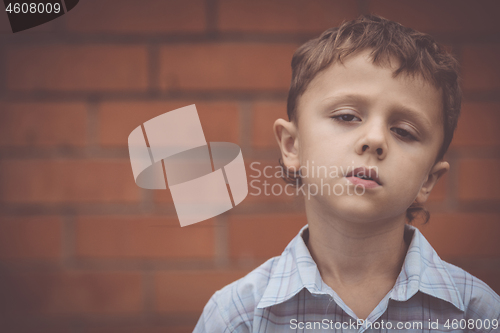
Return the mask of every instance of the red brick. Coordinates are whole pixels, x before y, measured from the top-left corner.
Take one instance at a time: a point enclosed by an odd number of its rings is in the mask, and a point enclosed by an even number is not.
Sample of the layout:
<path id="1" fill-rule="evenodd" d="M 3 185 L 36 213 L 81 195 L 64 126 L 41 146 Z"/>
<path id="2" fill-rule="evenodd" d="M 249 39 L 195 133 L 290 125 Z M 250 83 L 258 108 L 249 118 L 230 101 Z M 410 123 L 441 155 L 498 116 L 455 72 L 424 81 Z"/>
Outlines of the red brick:
<path id="1" fill-rule="evenodd" d="M 88 0 L 78 4 L 78 10 L 71 11 L 67 16 L 66 21 L 67 30 L 75 32 L 108 33 L 157 33 L 180 32 L 203 32 L 206 26 L 205 1 L 201 0 L 178 1 L 172 0 L 143 0 L 139 2 L 132 0 Z"/>
<path id="2" fill-rule="evenodd" d="M 108 327 L 110 326 L 95 328 L 90 328 L 85 331 L 91 333 L 114 333 L 118 332 L 125 333 L 166 333 L 164 332 L 172 333 L 192 333 L 196 324 L 191 325 L 193 326 L 136 326 L 126 325 L 128 326 L 119 325 Z"/>
<path id="3" fill-rule="evenodd" d="M 470 146 L 470 147 L 477 146 L 500 146 L 500 131 L 498 131 L 498 124 L 500 124 L 500 103 L 464 103 L 462 109 L 460 119 L 451 145 L 455 147 Z"/>
<path id="4" fill-rule="evenodd" d="M 500 184 L 500 174 L 497 172 L 500 168 L 500 160 L 496 159 L 462 159 L 459 164 L 459 188 L 458 195 L 461 200 L 500 200 L 500 187 L 497 185 Z"/>
<path id="5" fill-rule="evenodd" d="M 165 46 L 161 49 L 160 88 L 167 90 L 214 90 L 218 89 L 225 90 L 279 90 L 286 91 L 289 87 L 291 76 L 291 58 L 298 45 L 289 44 L 227 43 L 219 44 L 188 44 Z"/>
<path id="6" fill-rule="evenodd" d="M 123 216 L 121 217 L 82 217 L 77 220 L 76 229 L 77 236 L 76 241 L 76 252 L 78 256 L 89 257 L 150 258 L 211 258 L 214 254 L 214 226 L 207 223 L 200 223 L 188 228 L 181 228 L 176 217 L 133 217 Z"/>
<path id="7" fill-rule="evenodd" d="M 261 102 L 259 103 L 255 103 L 253 107 L 252 140 L 252 144 L 254 148 L 275 148 L 279 147 L 274 134 L 273 126 L 275 121 L 280 118 L 288 120 L 286 108 L 286 102 Z"/>
<path id="8" fill-rule="evenodd" d="M 0 162 L 0 201 L 11 203 L 51 203 L 74 202 L 138 202 L 140 198 L 140 189 L 135 183 L 129 160 L 34 160 L 5 160 Z"/>
<path id="9" fill-rule="evenodd" d="M 350 19 L 354 19 L 358 14 L 357 3 L 353 1 L 349 2 L 336 0 L 322 0 L 318 1 L 296 0 L 283 0 L 273 1 L 257 0 L 253 1 L 237 0 L 223 0 L 219 2 L 219 24 L 218 26 L 221 31 L 270 32 L 320 32 L 328 28 L 338 26 L 343 20 Z"/>
<path id="10" fill-rule="evenodd" d="M 500 25 L 496 15 L 500 9 L 498 1 L 492 0 L 488 1 L 475 2 L 464 0 L 443 0 L 439 1 L 427 0 L 416 1 L 408 0 L 369 0 L 368 5 L 369 12 L 380 15 L 388 19 L 396 21 L 404 25 L 420 31 L 429 32 L 441 32 L 450 33 L 454 32 L 467 33 L 492 33 L 500 31 Z"/>
<path id="11" fill-rule="evenodd" d="M 56 145 L 67 146 L 84 146 L 86 143 L 86 129 L 87 115 L 85 105 L 78 103 L 5 103 L 0 106 L 2 110 L 0 114 L 0 146 L 52 146 Z"/>
<path id="12" fill-rule="evenodd" d="M 16 46 L 6 51 L 7 87 L 11 90 L 33 90 L 92 91 L 145 90 L 148 84 L 147 73 L 147 64 L 148 56 L 145 47 L 137 46 L 90 45 L 49 45 L 45 46 Z"/>
<path id="13" fill-rule="evenodd" d="M 463 88 L 466 90 L 484 90 L 488 91 L 500 89 L 500 66 L 498 66 L 498 60 L 500 57 L 500 46 L 474 46 L 470 45 L 463 48 L 462 66 L 463 84 Z"/>
<path id="14" fill-rule="evenodd" d="M 101 144 L 107 146 L 128 146 L 128 135 L 137 127 L 146 121 L 164 113 L 168 112 L 187 105 L 196 104 L 196 106 L 207 142 L 214 141 L 232 142 L 239 143 L 239 118 L 237 104 L 228 102 L 203 102 L 199 103 L 191 101 L 170 101 L 168 102 L 115 102 L 105 103 L 100 106 L 99 117 L 101 131 L 99 135 Z"/>
<path id="15" fill-rule="evenodd" d="M 453 213 L 449 214 L 432 214 L 429 223 L 418 227 L 440 256 L 444 259 L 462 257 L 500 257 L 500 248 L 498 245 L 498 235 L 500 232 L 500 214 L 495 214 L 479 213 L 475 214 L 469 213 Z"/>
<path id="16" fill-rule="evenodd" d="M 38 323 L 34 325 L 29 323 L 30 320 L 20 323 L 14 319 L 13 323 L 9 325 L 8 318 L 2 327 L 2 332 L 9 333 L 68 333 L 72 331 L 71 325 L 67 323 L 44 323 L 42 324 Z"/>
<path id="17" fill-rule="evenodd" d="M 59 218 L 55 217 L 45 217 L 0 217 L 0 258 L 4 259 L 25 258 L 34 258 L 53 259 L 61 256 L 61 243 L 62 239 L 61 222 Z"/>
<path id="18" fill-rule="evenodd" d="M 81 271 L 69 272 L 48 272 L 44 273 L 36 272 L 19 272 L 3 271 L 1 290 L 0 308 L 3 314 L 18 313 L 29 314 L 33 313 L 48 315 L 81 314 L 85 313 L 96 314 L 129 314 L 142 312 L 143 301 L 142 286 L 142 274 L 133 272 L 85 272 Z"/>
<path id="19" fill-rule="evenodd" d="M 297 234 L 302 227 L 308 223 L 305 215 L 291 214 L 272 214 L 270 215 L 231 216 L 229 220 L 229 247 L 231 257 L 242 258 L 257 258 L 268 259 L 274 256 L 280 255 L 288 244 Z"/>
<path id="20" fill-rule="evenodd" d="M 34 320 L 27 316 L 21 315 L 19 316 L 14 316 L 11 318 L 6 318 L 4 315 L 2 322 L 2 332 L 5 333 L 68 333 L 72 331 L 71 324 L 66 321 L 60 320 L 60 318 L 56 319 L 51 319 L 41 322 L 33 323 L 36 319 Z"/>
<path id="21" fill-rule="evenodd" d="M 195 270 L 197 271 L 183 271 L 159 272 L 155 275 L 156 301 L 156 310 L 159 312 L 180 313 L 193 312 L 199 315 L 210 298 L 215 292 L 230 283 L 242 277 L 249 272 L 248 270 L 228 271 L 230 270 L 218 271 L 213 270 L 207 271 Z"/>

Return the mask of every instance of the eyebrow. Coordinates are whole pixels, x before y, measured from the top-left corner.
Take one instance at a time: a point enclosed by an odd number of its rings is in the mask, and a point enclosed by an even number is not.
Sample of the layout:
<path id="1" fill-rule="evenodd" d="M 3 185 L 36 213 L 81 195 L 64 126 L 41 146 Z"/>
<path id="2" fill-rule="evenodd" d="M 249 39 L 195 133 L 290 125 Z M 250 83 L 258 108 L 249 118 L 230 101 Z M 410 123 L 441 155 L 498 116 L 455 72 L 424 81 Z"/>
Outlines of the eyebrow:
<path id="1" fill-rule="evenodd" d="M 348 93 L 350 94 L 345 94 L 339 93 L 341 94 L 336 94 L 323 99 L 321 103 L 324 105 L 329 105 L 342 101 L 350 101 L 361 102 L 365 104 L 369 103 L 368 102 L 368 98 L 362 95 L 354 94 Z"/>

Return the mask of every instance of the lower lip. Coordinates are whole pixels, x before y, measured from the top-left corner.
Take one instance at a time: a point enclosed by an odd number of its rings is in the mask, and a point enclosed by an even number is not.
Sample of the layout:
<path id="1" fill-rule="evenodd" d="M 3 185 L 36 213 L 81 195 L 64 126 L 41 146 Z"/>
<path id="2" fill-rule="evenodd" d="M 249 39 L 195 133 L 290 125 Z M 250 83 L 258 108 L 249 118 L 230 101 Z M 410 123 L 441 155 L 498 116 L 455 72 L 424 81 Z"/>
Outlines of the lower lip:
<path id="1" fill-rule="evenodd" d="M 375 188 L 380 186 L 378 183 L 372 180 L 361 179 L 361 178 L 350 176 L 352 177 L 346 177 L 347 181 L 348 180 L 355 185 L 360 185 L 365 187 L 366 188 Z"/>

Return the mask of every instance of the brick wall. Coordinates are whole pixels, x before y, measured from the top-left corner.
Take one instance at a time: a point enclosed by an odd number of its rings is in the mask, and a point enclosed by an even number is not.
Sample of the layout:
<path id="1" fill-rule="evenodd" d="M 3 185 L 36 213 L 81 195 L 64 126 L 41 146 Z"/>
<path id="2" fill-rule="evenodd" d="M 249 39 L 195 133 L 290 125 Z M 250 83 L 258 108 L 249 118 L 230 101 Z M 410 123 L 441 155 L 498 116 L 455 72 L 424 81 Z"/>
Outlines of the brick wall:
<path id="1" fill-rule="evenodd" d="M 452 170 L 439 182 L 428 205 L 432 215 L 430 224 L 420 228 L 443 258 L 468 270 L 500 292 L 500 175 L 500 130 L 500 22 L 497 17 L 500 7 L 497 1 L 418 1 L 197 0 L 175 1 L 156 0 L 86 0 L 62 18 L 18 34 L 10 33 L 5 14 L 0 15 L 0 306 L 2 332 L 190 332 L 212 292 L 242 276 L 271 256 L 278 255 L 305 222 L 302 200 L 288 196 L 250 196 L 236 208 L 213 219 L 180 229 L 169 192 L 142 190 L 134 184 L 126 145 L 129 132 L 142 122 L 172 109 L 196 103 L 207 140 L 235 142 L 241 146 L 249 174 L 256 175 L 249 167 L 252 162 L 275 166 L 279 155 L 271 130 L 274 119 L 285 116 L 285 101 L 290 78 L 289 62 L 296 47 L 325 29 L 370 11 L 432 34 L 452 49 L 463 64 L 464 106 L 455 139 L 447 155 Z"/>

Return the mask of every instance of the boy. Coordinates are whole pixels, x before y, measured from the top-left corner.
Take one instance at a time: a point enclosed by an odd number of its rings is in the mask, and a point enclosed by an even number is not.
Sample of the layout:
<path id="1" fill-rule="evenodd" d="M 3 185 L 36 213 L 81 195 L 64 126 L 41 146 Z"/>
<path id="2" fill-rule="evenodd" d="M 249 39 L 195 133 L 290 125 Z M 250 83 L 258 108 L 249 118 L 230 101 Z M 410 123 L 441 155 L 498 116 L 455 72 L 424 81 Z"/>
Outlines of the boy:
<path id="1" fill-rule="evenodd" d="M 427 35 L 376 16 L 365 16 L 326 31 L 318 38 L 306 43 L 295 52 L 292 62 L 293 73 L 287 108 L 290 121 L 277 119 L 274 130 L 282 155 L 282 165 L 294 174 L 287 179 L 310 188 L 344 188 L 348 191 L 308 196 L 304 202 L 308 223 L 290 243 L 281 256 L 271 259 L 241 279 L 216 292 L 206 306 L 194 332 L 277 332 L 334 330 L 350 332 L 378 331 L 449 332 L 499 332 L 500 297 L 483 282 L 457 267 L 442 261 L 417 229 L 408 225 L 419 211 L 426 213 L 423 206 L 436 182 L 450 167 L 443 157 L 451 141 L 460 110 L 461 94 L 458 84 L 458 63 Z M 340 176 L 328 177 L 323 173 L 307 172 L 307 177 L 297 171 L 312 163 L 316 166 L 344 170 Z"/>

